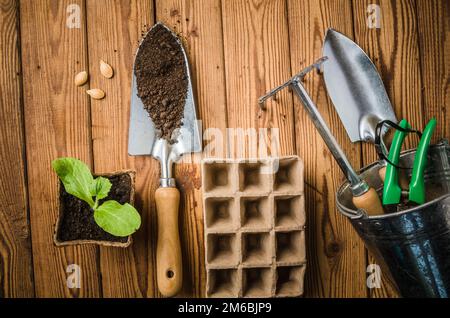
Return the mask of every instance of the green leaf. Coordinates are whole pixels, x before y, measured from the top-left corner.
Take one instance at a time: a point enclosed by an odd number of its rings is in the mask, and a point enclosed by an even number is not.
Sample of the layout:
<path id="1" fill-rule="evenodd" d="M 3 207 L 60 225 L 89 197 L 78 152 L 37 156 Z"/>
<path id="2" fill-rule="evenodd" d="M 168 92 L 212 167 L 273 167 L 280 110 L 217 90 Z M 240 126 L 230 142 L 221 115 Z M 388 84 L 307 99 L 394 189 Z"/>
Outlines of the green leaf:
<path id="1" fill-rule="evenodd" d="M 88 203 L 92 207 L 94 206 L 94 202 L 92 198 L 91 189 L 92 185 L 94 181 L 93 177 L 87 165 L 83 162 L 75 158 L 68 158 L 61 158 L 57 159 L 52 162 L 52 166 L 54 170 L 57 174 L 61 180 L 67 192 L 84 201 Z"/>
<path id="2" fill-rule="evenodd" d="M 134 207 L 127 203 L 123 205 L 114 200 L 110 200 L 105 202 L 94 211 L 94 218 L 97 224 L 105 231 L 115 236 L 124 237 L 132 234 L 141 226 L 141 217 Z"/>
<path id="3" fill-rule="evenodd" d="M 100 199 L 106 198 L 112 186 L 112 185 L 109 179 L 102 177 L 97 177 L 93 182 L 92 186 L 91 187 L 91 195 L 96 197 L 97 200 L 102 200 Z"/>

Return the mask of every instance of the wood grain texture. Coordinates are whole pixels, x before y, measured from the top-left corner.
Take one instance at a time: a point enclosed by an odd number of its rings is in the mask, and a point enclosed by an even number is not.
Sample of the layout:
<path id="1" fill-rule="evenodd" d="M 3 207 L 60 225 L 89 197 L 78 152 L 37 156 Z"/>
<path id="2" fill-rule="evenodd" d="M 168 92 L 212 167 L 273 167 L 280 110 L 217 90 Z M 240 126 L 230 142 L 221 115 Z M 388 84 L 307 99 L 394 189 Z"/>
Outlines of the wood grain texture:
<path id="1" fill-rule="evenodd" d="M 382 289 L 366 290 L 366 264 L 374 262 L 348 222 L 335 208 L 334 192 L 344 177 L 296 97 L 286 90 L 268 103 L 266 112 L 260 112 L 257 98 L 321 56 L 323 38 L 327 27 L 334 27 L 356 41 L 371 57 L 379 70 L 398 118 L 405 118 L 420 129 L 433 115 L 439 121 L 433 140 L 449 137 L 450 116 L 446 108 L 450 101 L 450 3 L 446 0 L 191 0 L 0 0 L 0 118 L 0 157 L 3 163 L 0 168 L 0 297 L 161 297 L 156 284 L 156 213 L 154 195 L 159 179 L 159 163 L 148 156 L 127 156 L 131 75 L 135 52 L 142 32 L 154 23 L 154 16 L 180 34 L 189 57 L 199 117 L 203 121 L 205 157 L 252 156 L 248 140 L 240 147 L 232 137 L 226 138 L 227 128 L 279 128 L 280 143 L 269 148 L 273 153 L 298 154 L 305 161 L 308 262 L 304 297 L 398 297 L 396 291 L 383 274 Z M 75 156 L 88 163 L 98 173 L 130 168 L 137 170 L 136 205 L 142 216 L 142 228 L 133 236 L 134 244 L 126 250 L 89 246 L 58 248 L 53 246 L 52 235 L 58 212 L 57 178 L 50 166 L 52 160 L 62 156 Z M 186 161 L 176 165 L 175 175 L 181 194 L 179 218 L 184 277 L 182 297 L 205 297 L 204 241 L 200 170 L 197 156 L 185 156 Z M 351 145 L 343 127 L 326 94 L 320 76 L 310 74 L 304 84 L 356 169 L 377 159 L 372 145 Z M 70 264 L 81 265 L 81 289 L 68 289 L 66 267 Z M 368 4 L 378 4 L 381 10 L 381 29 L 368 29 Z M 67 28 L 66 23 L 69 4 L 78 5 L 81 11 L 81 28 Z M 74 87 L 73 76 L 83 69 L 90 72 L 90 83 L 82 87 Z M 112 79 L 103 78 L 99 70 L 100 58 L 114 66 L 115 74 Z M 106 93 L 105 100 L 91 101 L 84 91 L 88 88 L 102 88 Z M 413 147 L 418 141 L 411 137 L 404 148 Z M 215 147 L 221 138 L 231 143 Z M 266 143 L 275 139 L 275 135 L 269 135 Z M 16 180 L 14 188 L 9 185 L 10 180 Z"/>
<path id="2" fill-rule="evenodd" d="M 28 207 L 25 168 L 25 155 L 22 98 L 21 64 L 19 48 L 19 3 L 15 0 L 2 0 L 0 4 L 0 70 L 0 85 L 1 89 L 0 100 L 0 158 L 1 163 L 0 168 L 0 297 L 34 297 L 34 284 L 33 279 L 31 241 L 27 211 Z"/>
<path id="3" fill-rule="evenodd" d="M 204 157 L 222 157 L 226 155 L 225 136 L 227 124 L 223 42 L 221 8 L 219 0 L 193 0 L 183 1 L 179 0 L 167 1 L 156 1 L 157 19 L 165 23 L 181 36 L 189 59 L 199 118 L 202 122 L 204 133 Z M 183 290 L 180 296 L 191 297 L 205 297 L 206 276 L 205 267 L 202 197 L 200 189 L 201 181 L 199 160 L 201 159 L 199 155 L 185 157 L 193 163 L 175 164 L 175 176 L 182 195 L 180 210 L 181 237 L 183 256 L 183 265 L 184 275 Z"/>
<path id="4" fill-rule="evenodd" d="M 423 116 L 421 85 L 421 77 L 419 59 L 419 49 L 417 29 L 417 19 L 415 13 L 415 0 L 407 0 L 397 1 L 383 0 L 375 2 L 380 8 L 381 28 L 371 28 L 367 27 L 367 8 L 373 1 L 365 0 L 353 2 L 355 40 L 374 62 L 379 71 L 391 102 L 398 119 L 406 118 L 413 127 L 422 129 L 428 119 Z M 372 145 L 363 148 L 365 164 L 377 159 Z M 418 142 L 417 138 L 406 138 L 404 146 L 408 149 L 416 146 Z"/>
<path id="5" fill-rule="evenodd" d="M 298 155 L 305 161 L 305 187 L 307 219 L 307 251 L 308 267 L 305 280 L 305 297 L 367 297 L 365 282 L 365 252 L 363 244 L 346 218 L 337 211 L 335 203 L 335 193 L 343 178 L 342 173 L 299 101 L 295 98 L 295 131 Z M 289 27 L 292 74 L 296 73 L 322 56 L 322 43 L 326 31 L 330 26 L 345 34 L 352 35 L 352 14 L 350 2 L 337 0 L 329 1 L 293 1 L 288 1 Z M 354 166 L 358 167 L 360 163 L 360 146 L 351 145 L 339 118 L 326 94 L 322 80 L 318 75 L 308 75 L 305 85 L 332 132 Z"/>
<path id="6" fill-rule="evenodd" d="M 433 142 L 443 138 L 450 138 L 450 114 L 447 109 L 450 104 L 450 2 L 444 0 L 432 1 L 416 0 L 416 7 L 419 43 L 420 47 L 420 60 L 422 80 L 423 107 L 426 119 L 436 116 L 437 122 L 436 132 L 433 137 Z"/>
<path id="7" fill-rule="evenodd" d="M 154 204 L 154 190 L 158 183 L 158 163 L 148 157 L 129 157 L 127 149 L 128 141 L 129 113 L 131 90 L 131 79 L 134 56 L 142 30 L 153 22 L 153 9 L 151 1 L 141 0 L 128 1 L 114 0 L 87 0 L 88 49 L 91 81 L 89 87 L 103 89 L 107 96 L 101 100 L 91 100 L 91 110 L 94 168 L 97 173 L 114 171 L 124 169 L 133 169 L 137 171 L 136 188 L 137 201 L 136 206 L 142 217 L 142 227 L 133 237 L 133 244 L 129 249 L 100 248 L 100 265 L 102 277 L 103 296 L 108 297 L 141 297 L 154 295 L 156 279 L 148 280 L 148 271 L 154 277 L 153 268 L 148 266 L 149 259 L 153 259 L 154 247 L 149 245 L 148 234 L 152 232 L 153 220 L 149 215 L 149 211 Z M 111 65 L 115 73 L 111 80 L 102 76 L 99 68 L 100 58 Z"/>
<path id="8" fill-rule="evenodd" d="M 419 62 L 419 48 L 417 28 L 417 19 L 415 13 L 415 2 L 410 0 L 400 1 L 378 1 L 381 15 L 381 25 L 379 29 L 375 28 L 371 29 L 367 25 L 367 9 L 372 0 L 353 2 L 355 40 L 374 62 L 377 66 L 398 119 L 405 118 L 416 128 L 422 130 L 427 120 L 432 118 L 426 118 L 422 102 L 420 63 Z M 387 279 L 383 279 L 383 288 L 371 290 L 371 297 L 398 297 L 395 287 L 391 285 Z M 363 164 L 367 165 L 377 159 L 374 146 L 366 143 L 363 147 Z M 407 138 L 404 145 L 404 149 L 408 149 L 417 145 L 417 138 Z M 369 256 L 369 263 L 377 263 L 373 256 Z"/>
<path id="9" fill-rule="evenodd" d="M 272 100 L 267 103 L 267 111 L 261 111 L 257 99 L 271 89 L 287 81 L 290 77 L 289 42 L 286 1 L 272 1 L 251 0 L 241 1 L 222 1 L 222 11 L 227 97 L 227 104 L 228 126 L 232 128 L 255 129 L 256 138 L 247 138 L 243 144 L 242 138 L 229 137 L 230 147 L 230 156 L 235 157 L 261 157 L 268 147 L 267 153 L 275 155 L 295 154 L 295 146 L 292 98 L 286 89 L 277 95 L 276 101 Z M 273 136 L 269 129 L 266 138 L 262 139 L 259 135 L 259 128 L 278 128 L 279 143 L 272 145 Z M 259 143 L 258 148 L 255 140 Z"/>
<path id="10" fill-rule="evenodd" d="M 101 293 L 99 283 L 97 248 L 92 246 L 56 248 L 53 243 L 53 232 L 58 213 L 58 182 L 56 174 L 51 170 L 51 161 L 58 157 L 67 156 L 76 157 L 90 164 L 91 159 L 89 107 L 88 100 L 82 88 L 76 87 L 73 82 L 74 75 L 87 67 L 86 42 L 84 25 L 73 29 L 66 27 L 66 11 L 69 4 L 80 5 L 82 20 L 84 16 L 83 1 L 69 1 L 45 0 L 41 1 L 20 1 L 21 37 L 26 140 L 30 217 L 32 237 L 35 289 L 37 297 L 99 297 Z M 81 289 L 68 289 L 66 282 L 66 267 L 71 264 L 78 264 L 81 269 Z"/>

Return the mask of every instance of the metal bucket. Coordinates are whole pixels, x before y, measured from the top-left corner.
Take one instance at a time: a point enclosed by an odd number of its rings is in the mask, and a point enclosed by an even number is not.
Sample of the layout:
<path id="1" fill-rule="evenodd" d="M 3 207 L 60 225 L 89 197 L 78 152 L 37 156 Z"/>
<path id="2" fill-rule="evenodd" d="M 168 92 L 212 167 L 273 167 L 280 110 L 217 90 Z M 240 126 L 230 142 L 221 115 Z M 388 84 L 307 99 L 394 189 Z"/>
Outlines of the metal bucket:
<path id="1" fill-rule="evenodd" d="M 366 245 L 381 265 L 383 275 L 388 274 L 397 287 L 402 297 L 449 297 L 450 293 L 450 147 L 446 140 L 430 147 L 428 163 L 425 173 L 425 178 L 427 203 L 414 207 L 406 207 L 400 211 L 377 216 L 369 216 L 362 210 L 357 210 L 352 203 L 352 196 L 348 182 L 344 183 L 337 192 L 337 205 L 340 212 L 348 217 L 353 226 Z M 382 183 L 378 171 L 382 166 L 378 161 L 364 168 L 360 173 L 371 187 L 382 193 Z M 415 149 L 402 153 L 400 162 L 402 166 L 412 167 L 415 153 Z M 411 170 L 400 170 L 399 177 L 409 179 Z"/>

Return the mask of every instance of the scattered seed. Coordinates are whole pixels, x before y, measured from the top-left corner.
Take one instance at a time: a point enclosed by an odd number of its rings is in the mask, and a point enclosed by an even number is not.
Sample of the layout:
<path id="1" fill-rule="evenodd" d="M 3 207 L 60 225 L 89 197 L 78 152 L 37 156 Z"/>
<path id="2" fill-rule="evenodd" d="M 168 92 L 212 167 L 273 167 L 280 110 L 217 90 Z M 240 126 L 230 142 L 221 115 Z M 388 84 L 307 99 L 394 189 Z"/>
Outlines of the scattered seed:
<path id="1" fill-rule="evenodd" d="M 95 88 L 97 89 L 91 89 L 86 91 L 86 93 L 92 97 L 94 99 L 101 99 L 105 97 L 105 92 L 103 90 L 99 89 Z"/>
<path id="2" fill-rule="evenodd" d="M 114 74 L 114 72 L 111 66 L 104 61 L 102 60 L 100 60 L 100 70 L 102 75 L 107 78 L 112 78 Z"/>
<path id="3" fill-rule="evenodd" d="M 76 74 L 74 81 L 76 86 L 81 86 L 85 84 L 87 82 L 88 78 L 88 73 L 85 71 L 83 71 Z"/>

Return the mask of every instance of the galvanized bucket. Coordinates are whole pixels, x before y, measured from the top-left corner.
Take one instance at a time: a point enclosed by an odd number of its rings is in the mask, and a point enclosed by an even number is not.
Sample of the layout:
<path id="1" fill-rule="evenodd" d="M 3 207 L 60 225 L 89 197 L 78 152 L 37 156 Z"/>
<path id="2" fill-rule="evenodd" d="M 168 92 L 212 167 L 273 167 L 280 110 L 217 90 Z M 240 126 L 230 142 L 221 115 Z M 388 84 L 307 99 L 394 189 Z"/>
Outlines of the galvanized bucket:
<path id="1" fill-rule="evenodd" d="M 450 293 L 450 147 L 447 141 L 443 141 L 430 148 L 427 167 L 425 173 L 427 203 L 414 207 L 408 207 L 378 216 L 369 216 L 362 210 L 357 210 L 352 203 L 352 196 L 348 182 L 344 183 L 337 192 L 337 204 L 339 211 L 348 218 L 359 235 L 380 264 L 382 269 L 382 275 L 388 275 L 396 285 L 402 297 L 449 297 Z M 364 179 L 381 194 L 382 182 L 378 172 L 382 165 L 378 161 L 364 168 L 361 173 Z M 415 149 L 402 153 L 400 162 L 402 166 L 412 167 Z M 411 170 L 399 170 L 400 177 L 409 179 Z"/>

